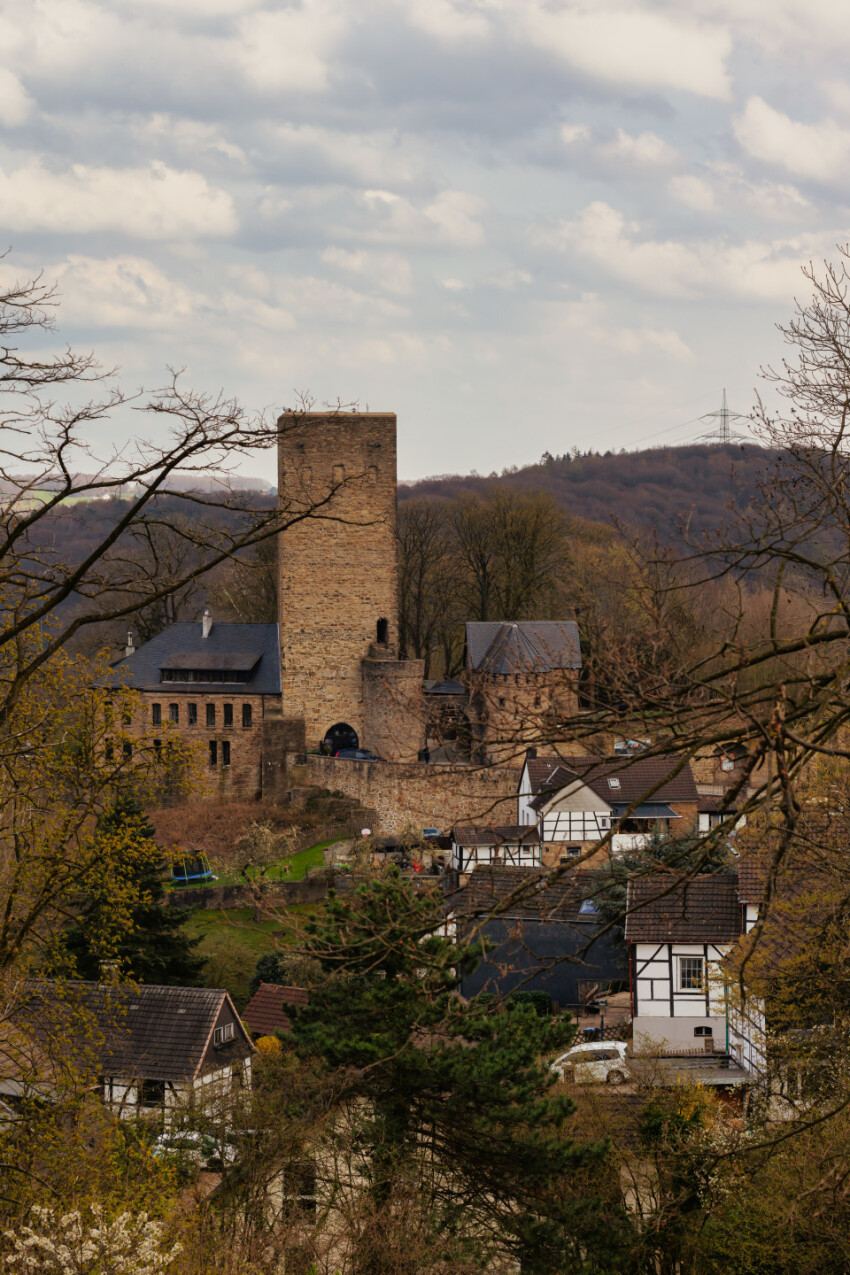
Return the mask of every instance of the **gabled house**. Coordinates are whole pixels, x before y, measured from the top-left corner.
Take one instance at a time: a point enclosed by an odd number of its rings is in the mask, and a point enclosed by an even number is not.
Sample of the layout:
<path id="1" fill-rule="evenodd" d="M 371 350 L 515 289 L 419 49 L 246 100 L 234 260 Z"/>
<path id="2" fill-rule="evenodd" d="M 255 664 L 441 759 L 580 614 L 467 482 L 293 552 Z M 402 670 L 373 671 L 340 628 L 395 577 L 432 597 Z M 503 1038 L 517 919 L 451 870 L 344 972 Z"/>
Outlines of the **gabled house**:
<path id="1" fill-rule="evenodd" d="M 240 1089 L 251 1087 L 253 1045 L 226 990 L 148 985 L 106 984 L 42 980 L 26 986 L 16 1026 L 36 1043 L 45 1061 L 60 1054 L 82 1077 L 91 1076 L 105 1103 L 123 1117 L 161 1112 L 167 1120 L 173 1111 L 197 1104 L 207 1109 L 225 1107 Z M 36 1086 L 40 1092 L 49 1091 L 50 1079 L 46 1071 Z"/>
<path id="2" fill-rule="evenodd" d="M 449 904 L 450 926 L 459 933 L 478 925 L 494 947 L 472 973 L 465 977 L 459 990 L 467 998 L 486 991 L 504 995 L 517 989 L 546 991 L 559 1006 L 579 1014 L 599 989 L 613 983 L 625 986 L 628 975 L 626 948 L 612 929 L 605 925 L 592 895 L 600 880 L 594 872 L 570 871 L 553 880 L 545 871 L 503 866 L 481 866 L 471 873 L 467 884 L 453 895 Z"/>
<path id="3" fill-rule="evenodd" d="M 289 1032 L 291 1027 L 291 1021 L 286 1011 L 287 1007 L 291 1008 L 308 1005 L 309 995 L 305 989 L 262 982 L 242 1013 L 242 1019 L 249 1029 L 254 1038 L 269 1035 L 274 1035 L 276 1031 Z"/>
<path id="4" fill-rule="evenodd" d="M 642 847 L 655 831 L 667 835 L 680 835 L 697 829 L 698 796 L 690 765 L 673 756 L 560 757 L 556 755 L 538 757 L 533 750 L 525 758 L 518 794 L 518 824 L 538 829 L 541 845 L 541 859 L 544 866 L 556 866 L 587 853 L 596 842 L 616 828 L 610 843 L 611 854 Z"/>
<path id="5" fill-rule="evenodd" d="M 680 879 L 659 872 L 633 879 L 628 886 L 625 938 L 629 948 L 634 1042 L 637 1047 L 671 1052 L 701 1050 L 725 1053 L 748 1073 L 759 1074 L 764 1071 L 763 1018 L 759 1005 L 741 1007 L 730 989 L 729 957 L 736 943 L 756 921 L 756 910 L 742 903 L 738 869 Z"/>
<path id="6" fill-rule="evenodd" d="M 506 866 L 527 868 L 539 866 L 541 862 L 541 849 L 537 829 L 515 825 L 487 825 L 459 824 L 452 829 L 451 867 L 463 875 L 482 865 L 501 864 Z"/>

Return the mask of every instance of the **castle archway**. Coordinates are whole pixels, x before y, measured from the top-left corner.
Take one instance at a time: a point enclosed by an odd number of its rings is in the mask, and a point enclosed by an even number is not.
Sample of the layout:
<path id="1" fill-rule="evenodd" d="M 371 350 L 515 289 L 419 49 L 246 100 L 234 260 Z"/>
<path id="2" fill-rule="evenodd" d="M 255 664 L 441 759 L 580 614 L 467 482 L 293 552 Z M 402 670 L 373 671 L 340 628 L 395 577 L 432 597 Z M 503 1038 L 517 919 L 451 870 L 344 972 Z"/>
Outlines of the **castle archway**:
<path id="1" fill-rule="evenodd" d="M 356 731 L 349 724 L 339 721 L 327 730 L 324 737 L 324 749 L 332 755 L 342 749 L 357 749 L 359 745 L 359 739 Z"/>

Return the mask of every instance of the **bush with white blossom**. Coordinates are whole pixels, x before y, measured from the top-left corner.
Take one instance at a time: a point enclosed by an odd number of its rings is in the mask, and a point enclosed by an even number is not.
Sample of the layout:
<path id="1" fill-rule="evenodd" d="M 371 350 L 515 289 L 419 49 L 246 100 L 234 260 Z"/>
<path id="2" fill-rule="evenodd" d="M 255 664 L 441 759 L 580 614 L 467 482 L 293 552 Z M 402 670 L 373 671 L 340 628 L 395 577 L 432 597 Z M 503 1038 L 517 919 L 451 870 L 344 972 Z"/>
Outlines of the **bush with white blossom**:
<path id="1" fill-rule="evenodd" d="M 54 1275 L 157 1275 L 170 1267 L 181 1250 L 181 1244 L 163 1247 L 163 1225 L 143 1212 L 136 1215 L 125 1212 L 111 1219 L 100 1205 L 92 1204 L 87 1209 L 63 1213 L 35 1205 L 31 1210 L 32 1223 L 21 1227 L 19 1232 L 4 1232 L 15 1248 L 5 1259 L 11 1271 L 36 1272 Z"/>

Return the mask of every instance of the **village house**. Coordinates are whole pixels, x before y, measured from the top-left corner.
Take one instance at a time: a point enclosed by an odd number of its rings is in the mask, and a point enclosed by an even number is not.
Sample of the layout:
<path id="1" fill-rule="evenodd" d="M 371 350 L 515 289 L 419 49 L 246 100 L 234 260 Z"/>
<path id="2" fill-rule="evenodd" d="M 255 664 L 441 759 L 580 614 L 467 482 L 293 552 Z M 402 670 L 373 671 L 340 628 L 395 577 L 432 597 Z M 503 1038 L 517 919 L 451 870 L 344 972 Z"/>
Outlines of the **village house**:
<path id="1" fill-rule="evenodd" d="M 736 943 L 757 921 L 757 904 L 743 900 L 749 890 L 741 885 L 738 868 L 679 880 L 657 873 L 635 878 L 628 885 L 625 937 L 629 950 L 632 996 L 633 1034 L 636 1049 L 675 1053 L 699 1050 L 721 1054 L 749 1075 L 760 1076 L 765 1072 L 763 1015 L 759 1004 L 743 1004 L 731 992 L 728 959 Z"/>
<path id="2" fill-rule="evenodd" d="M 32 1070 L 0 1080 L 0 1091 L 18 1099 L 27 1094 L 43 1098 L 51 1093 L 56 1067 L 70 1067 L 95 1087 L 109 1107 L 122 1117 L 161 1115 L 167 1124 L 171 1117 L 192 1107 L 219 1115 L 243 1089 L 251 1088 L 253 1046 L 228 993 L 220 989 L 79 982 L 56 983 L 44 980 L 27 985 L 15 1029 L 34 1044 Z"/>
<path id="3" fill-rule="evenodd" d="M 254 1038 L 273 1035 L 277 1032 L 290 1032 L 291 1020 L 285 1009 L 307 1005 L 309 999 L 308 992 L 301 988 L 261 982 L 257 990 L 242 1013 L 242 1019 Z"/>
<path id="4" fill-rule="evenodd" d="M 538 756 L 533 748 L 527 752 L 518 789 L 517 824 L 537 829 L 541 845 L 541 861 L 544 866 L 560 866 L 591 851 L 595 843 L 610 834 L 610 855 L 642 848 L 654 834 L 678 836 L 697 831 L 698 794 L 689 764 L 671 755 L 654 756 L 574 757 Z"/>
<path id="5" fill-rule="evenodd" d="M 461 874 L 468 874 L 481 865 L 502 865 L 514 867 L 539 867 L 541 863 L 540 842 L 537 829 L 515 825 L 467 824 L 458 824 L 451 831 L 451 868 Z"/>

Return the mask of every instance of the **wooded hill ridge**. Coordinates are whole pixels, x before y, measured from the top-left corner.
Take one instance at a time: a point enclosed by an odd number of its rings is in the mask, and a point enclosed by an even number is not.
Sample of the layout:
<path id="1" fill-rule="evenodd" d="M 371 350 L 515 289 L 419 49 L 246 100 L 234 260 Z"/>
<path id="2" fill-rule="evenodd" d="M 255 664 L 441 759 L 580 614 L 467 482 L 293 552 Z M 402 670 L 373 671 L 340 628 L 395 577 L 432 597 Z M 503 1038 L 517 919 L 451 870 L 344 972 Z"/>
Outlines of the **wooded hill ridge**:
<path id="1" fill-rule="evenodd" d="M 552 495 L 570 516 L 609 524 L 615 516 L 619 523 L 646 531 L 656 531 L 663 540 L 673 537 L 688 517 L 692 533 L 717 532 L 748 509 L 755 485 L 769 474 L 781 456 L 780 451 L 753 445 L 692 444 L 627 452 L 544 454 L 540 462 L 487 475 L 442 475 L 399 485 L 399 502 L 422 497 L 451 498 L 463 495 L 483 495 L 497 485 L 515 490 L 544 492 Z"/>

